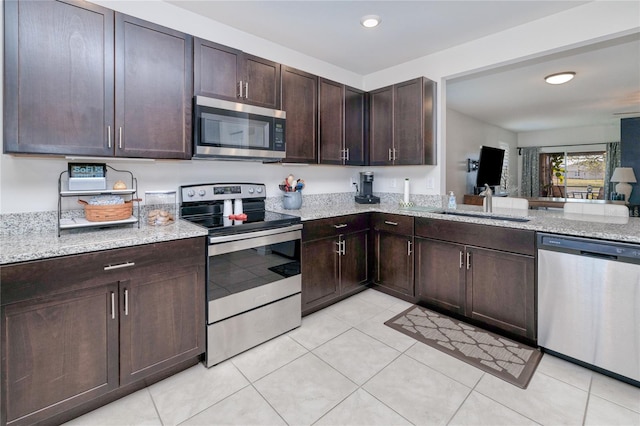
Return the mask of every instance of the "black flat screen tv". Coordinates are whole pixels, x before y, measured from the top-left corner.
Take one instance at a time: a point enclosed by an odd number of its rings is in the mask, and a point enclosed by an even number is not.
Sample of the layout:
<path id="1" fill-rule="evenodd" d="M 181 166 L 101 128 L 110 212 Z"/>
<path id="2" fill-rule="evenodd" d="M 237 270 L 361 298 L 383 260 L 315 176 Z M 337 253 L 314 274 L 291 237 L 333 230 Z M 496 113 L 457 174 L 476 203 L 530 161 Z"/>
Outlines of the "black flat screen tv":
<path id="1" fill-rule="evenodd" d="M 492 187 L 496 186 L 500 187 L 505 150 L 486 146 L 482 146 L 480 152 L 479 163 L 476 181 L 476 187 L 481 188 L 486 184 Z"/>

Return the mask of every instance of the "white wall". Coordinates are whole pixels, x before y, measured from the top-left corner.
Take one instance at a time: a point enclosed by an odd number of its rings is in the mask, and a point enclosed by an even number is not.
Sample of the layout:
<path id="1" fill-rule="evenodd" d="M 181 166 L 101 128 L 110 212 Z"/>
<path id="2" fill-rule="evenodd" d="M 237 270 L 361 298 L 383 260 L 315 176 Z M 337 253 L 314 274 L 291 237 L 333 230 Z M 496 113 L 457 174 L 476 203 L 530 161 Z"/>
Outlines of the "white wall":
<path id="1" fill-rule="evenodd" d="M 552 146 L 582 144 L 594 144 L 620 141 L 620 121 L 615 124 L 598 126 L 589 126 L 526 132 L 518 133 L 517 141 L 518 147 L 548 146 Z"/>
<path id="2" fill-rule="evenodd" d="M 509 159 L 510 171 L 509 188 L 514 189 L 517 185 L 517 134 L 494 125 L 488 124 L 449 108 L 447 112 L 446 130 L 447 134 L 446 147 L 447 151 L 446 174 L 446 191 L 453 191 L 460 199 L 463 194 L 471 193 L 469 186 L 474 187 L 476 172 L 467 173 L 467 158 L 478 160 L 481 145 L 500 148 L 500 141 L 509 145 Z"/>
<path id="3" fill-rule="evenodd" d="M 444 82 L 448 78 L 490 67 L 612 37 L 630 31 L 638 31 L 638 16 L 640 9 L 639 2 L 593 2 L 550 17 L 363 77 L 302 54 L 198 16 L 158 0 L 137 1 L 121 0 L 94 0 L 93 2 L 127 14 L 195 35 L 356 87 L 369 90 L 423 75 L 438 82 L 438 166 L 421 166 L 360 168 L 325 166 L 302 167 L 229 162 L 178 161 L 137 162 L 109 161 L 111 165 L 131 170 L 139 178 L 139 190 L 176 189 L 180 184 L 237 180 L 266 182 L 269 196 L 278 194 L 277 185 L 289 172 L 307 181 L 306 193 L 349 192 L 353 190 L 349 179 L 363 169 L 376 171 L 374 191 L 402 192 L 400 180 L 409 177 L 412 181 L 412 193 L 436 194 L 445 192 L 446 132 L 446 112 Z M 57 179 L 60 172 L 66 169 L 66 159 L 56 159 L 12 156 L 3 154 L 0 159 L 0 213 L 56 210 Z M 0 37 L 4 30 L 0 22 Z"/>

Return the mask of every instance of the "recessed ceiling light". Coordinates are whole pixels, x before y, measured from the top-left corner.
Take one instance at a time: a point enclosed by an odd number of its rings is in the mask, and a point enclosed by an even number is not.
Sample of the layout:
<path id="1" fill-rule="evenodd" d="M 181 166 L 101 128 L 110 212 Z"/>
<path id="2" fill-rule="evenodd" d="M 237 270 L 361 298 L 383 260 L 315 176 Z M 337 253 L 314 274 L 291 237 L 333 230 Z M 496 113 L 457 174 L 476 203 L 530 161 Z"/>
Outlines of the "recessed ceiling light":
<path id="1" fill-rule="evenodd" d="M 366 15 L 362 17 L 360 21 L 362 26 L 366 27 L 367 28 L 371 28 L 375 27 L 379 25 L 381 21 L 380 17 L 376 15 Z"/>
<path id="2" fill-rule="evenodd" d="M 544 79 L 547 83 L 555 85 L 566 83 L 574 78 L 576 74 L 575 72 L 560 72 L 562 73 L 558 73 L 547 76 Z"/>

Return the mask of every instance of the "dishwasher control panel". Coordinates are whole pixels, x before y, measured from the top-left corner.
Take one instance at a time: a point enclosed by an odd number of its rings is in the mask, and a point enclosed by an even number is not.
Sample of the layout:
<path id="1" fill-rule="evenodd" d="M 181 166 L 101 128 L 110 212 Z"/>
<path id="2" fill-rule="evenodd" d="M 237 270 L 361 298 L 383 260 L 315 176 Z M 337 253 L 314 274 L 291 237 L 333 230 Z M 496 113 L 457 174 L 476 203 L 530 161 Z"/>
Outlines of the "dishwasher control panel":
<path id="1" fill-rule="evenodd" d="M 580 255 L 606 258 L 621 261 L 640 264 L 640 246 L 636 245 L 609 241 L 575 237 L 563 236 L 550 234 L 538 233 L 538 249 L 566 252 Z"/>

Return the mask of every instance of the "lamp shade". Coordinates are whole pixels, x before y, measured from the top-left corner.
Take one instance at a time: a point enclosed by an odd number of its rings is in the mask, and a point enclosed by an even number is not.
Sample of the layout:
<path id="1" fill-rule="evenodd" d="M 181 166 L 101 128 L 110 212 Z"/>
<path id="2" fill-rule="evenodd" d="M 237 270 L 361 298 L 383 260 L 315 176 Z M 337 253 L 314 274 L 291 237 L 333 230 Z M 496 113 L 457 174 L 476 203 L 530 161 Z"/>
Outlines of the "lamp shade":
<path id="1" fill-rule="evenodd" d="M 614 171 L 610 179 L 611 182 L 636 183 L 637 181 L 632 167 L 617 167 Z"/>

